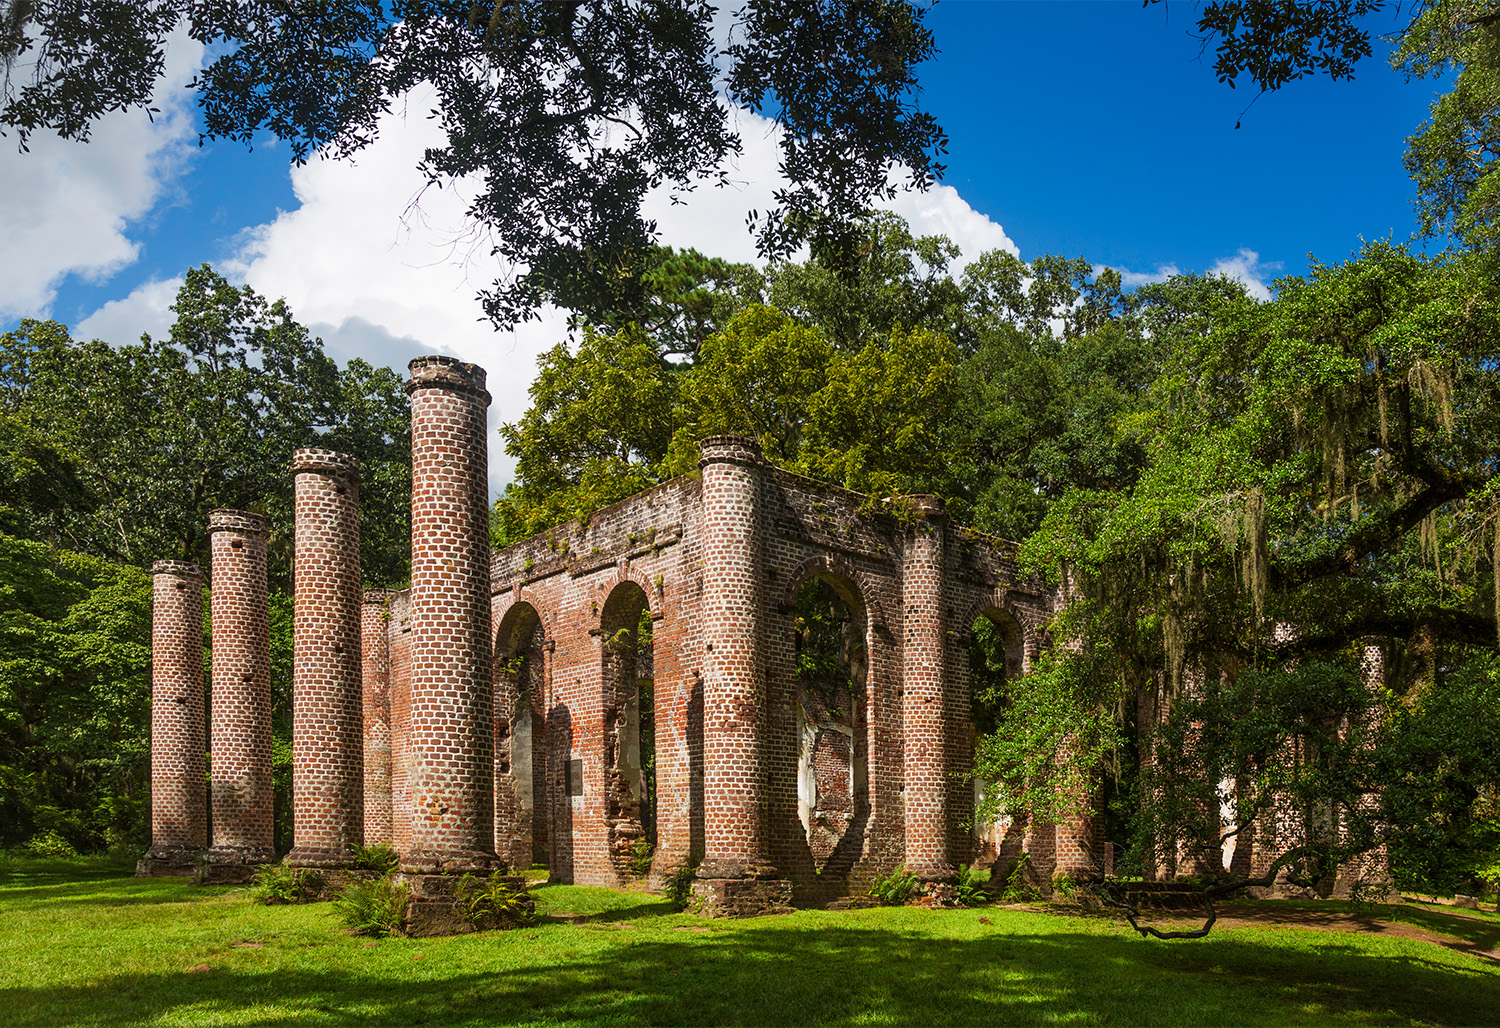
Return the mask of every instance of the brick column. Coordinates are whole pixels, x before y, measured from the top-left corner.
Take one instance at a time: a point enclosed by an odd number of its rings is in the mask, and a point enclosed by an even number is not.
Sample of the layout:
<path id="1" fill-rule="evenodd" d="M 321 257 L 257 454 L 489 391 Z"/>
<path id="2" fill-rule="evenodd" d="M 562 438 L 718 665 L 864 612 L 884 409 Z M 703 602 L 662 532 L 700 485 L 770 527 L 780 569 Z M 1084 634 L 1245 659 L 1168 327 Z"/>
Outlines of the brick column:
<path id="1" fill-rule="evenodd" d="M 700 613 L 704 649 L 704 797 L 705 851 L 698 872 L 698 893 L 708 914 L 734 916 L 784 909 L 790 897 L 790 883 L 778 880 L 770 858 L 764 805 L 766 788 L 761 740 L 766 714 L 765 680 L 760 651 L 761 600 L 758 580 L 762 572 L 758 498 L 761 457 L 755 441 L 737 436 L 714 436 L 701 441 L 703 598 Z"/>
<path id="2" fill-rule="evenodd" d="M 409 365 L 412 433 L 412 567 L 410 601 L 411 647 L 410 721 L 407 740 L 412 846 L 402 859 L 402 869 L 419 875 L 489 869 L 497 862 L 493 849 L 493 725 L 490 620 L 486 411 L 490 401 L 483 369 L 448 357 L 433 356 L 414 359 Z"/>
<path id="3" fill-rule="evenodd" d="M 943 602 L 943 573 L 946 518 L 942 500 L 928 496 L 909 497 L 914 520 L 908 528 L 903 569 L 903 707 L 906 865 L 912 871 L 929 882 L 951 882 L 956 873 L 947 853 L 948 793 L 948 766 L 944 744 L 946 709 L 945 684 L 945 624 Z"/>
<path id="4" fill-rule="evenodd" d="M 266 560 L 268 529 L 265 517 L 241 511 L 219 509 L 210 513 L 211 568 L 212 691 L 210 736 L 211 756 L 212 844 L 209 851 L 210 862 L 222 865 L 253 865 L 274 860 L 271 711 Z"/>
<path id="5" fill-rule="evenodd" d="M 389 634 L 390 629 L 389 594 L 383 590 L 366 590 L 363 595 L 361 622 L 362 686 L 364 730 L 364 815 L 363 838 L 365 847 L 392 843 L 392 755 Z"/>
<path id="6" fill-rule="evenodd" d="M 291 471 L 294 478 L 295 512 L 294 554 L 293 781 L 294 844 L 285 861 L 293 866 L 344 867 L 351 865 L 363 837 L 363 724 L 361 658 L 361 593 L 358 461 L 347 455 L 323 449 L 301 449 L 292 454 Z"/>
<path id="7" fill-rule="evenodd" d="M 153 563 L 151 726 L 151 844 L 137 870 L 142 875 L 187 874 L 195 859 L 207 847 L 207 814 L 204 657 L 202 610 L 203 573 L 197 565 L 172 560 Z"/>

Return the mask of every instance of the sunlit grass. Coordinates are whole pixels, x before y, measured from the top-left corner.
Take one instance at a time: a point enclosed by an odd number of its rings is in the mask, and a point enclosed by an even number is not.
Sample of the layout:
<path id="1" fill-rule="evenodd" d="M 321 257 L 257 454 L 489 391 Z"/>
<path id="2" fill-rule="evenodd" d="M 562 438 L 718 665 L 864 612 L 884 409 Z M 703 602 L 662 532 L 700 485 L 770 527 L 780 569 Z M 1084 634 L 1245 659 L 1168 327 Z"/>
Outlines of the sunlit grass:
<path id="1" fill-rule="evenodd" d="M 798 1024 L 1488 1024 L 1500 1009 L 1500 976 L 1487 960 L 1422 941 L 1367 934 L 1262 926 L 1221 931 L 1202 942 L 1164 943 L 1138 939 L 1120 922 L 1026 910 L 931 911 L 915 908 L 821 912 L 735 922 L 711 922 L 672 912 L 656 895 L 550 885 L 535 889 L 540 914 L 569 917 L 516 931 L 441 939 L 371 941 L 342 934 L 328 905 L 261 908 L 240 890 L 196 888 L 181 880 L 134 880 L 118 867 L 9 860 L 0 864 L 0 1024 Z M 1494 916 L 1459 919 L 1434 910 L 1400 907 L 1394 917 L 1489 949 L 1500 928 Z"/>

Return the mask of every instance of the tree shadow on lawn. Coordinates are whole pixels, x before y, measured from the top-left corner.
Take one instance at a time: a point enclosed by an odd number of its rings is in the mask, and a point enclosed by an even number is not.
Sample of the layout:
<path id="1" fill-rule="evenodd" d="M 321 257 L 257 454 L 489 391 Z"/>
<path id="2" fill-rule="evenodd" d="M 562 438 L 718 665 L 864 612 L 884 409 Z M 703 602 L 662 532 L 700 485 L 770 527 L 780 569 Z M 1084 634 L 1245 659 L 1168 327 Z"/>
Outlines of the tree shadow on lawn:
<path id="1" fill-rule="evenodd" d="M 0 882 L 0 915 L 8 906 L 47 907 L 104 905 L 119 907 L 196 902 L 245 890 L 247 886 L 194 886 L 186 878 L 132 879 L 115 876 L 69 881 L 64 884 L 27 883 L 24 887 L 7 887 Z"/>
<path id="2" fill-rule="evenodd" d="M 519 939 L 514 935 L 392 942 L 351 955 L 343 950 L 324 969 L 279 966 L 276 950 L 217 954 L 209 971 L 104 976 L 86 985 L 9 988 L 0 993 L 0 1023 L 101 1025 L 165 1019 L 181 1022 L 242 1019 L 245 1024 L 385 1023 L 836 1024 L 852 1023 L 993 1024 L 1109 1023 L 1198 1024 L 1390 1023 L 1491 1024 L 1500 1005 L 1500 977 L 1483 968 L 1400 953 L 1378 957 L 1333 937 L 1291 947 L 1229 935 L 1178 945 L 1065 930 L 1042 934 L 992 934 L 964 940 L 890 929 L 761 922 L 681 941 L 623 932 L 618 945 L 561 959 L 554 952 L 585 948 L 562 927 Z M 350 971 L 346 962 L 366 954 L 369 970 Z"/>

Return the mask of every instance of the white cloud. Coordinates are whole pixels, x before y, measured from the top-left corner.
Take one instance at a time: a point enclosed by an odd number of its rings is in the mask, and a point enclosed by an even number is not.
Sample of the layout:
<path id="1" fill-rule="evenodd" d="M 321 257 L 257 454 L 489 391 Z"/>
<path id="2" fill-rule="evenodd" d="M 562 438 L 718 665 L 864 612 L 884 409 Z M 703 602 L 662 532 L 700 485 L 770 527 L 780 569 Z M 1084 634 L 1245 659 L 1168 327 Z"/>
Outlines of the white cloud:
<path id="1" fill-rule="evenodd" d="M 160 339 L 169 335 L 174 316 L 168 309 L 183 284 L 181 277 L 165 280 L 151 280 L 120 299 L 110 301 L 72 328 L 71 335 L 78 340 L 100 339 L 117 346 L 138 342 L 143 333 L 149 333 L 153 338 Z"/>
<path id="2" fill-rule="evenodd" d="M 60 280 L 72 272 L 92 281 L 102 280 L 136 260 L 139 247 L 128 235 L 129 223 L 149 213 L 169 190 L 192 151 L 194 132 L 191 94 L 183 87 L 199 66 L 203 46 L 182 35 L 171 38 L 166 55 L 166 73 L 152 101 L 161 110 L 152 123 L 142 111 L 113 112 L 99 120 L 88 143 L 69 142 L 45 131 L 34 134 L 29 141 L 30 153 L 19 153 L 12 135 L 0 140 L 0 235 L 6 242 L 0 250 L 0 316 L 46 316 Z"/>
<path id="3" fill-rule="evenodd" d="M 1125 269 L 1113 269 L 1120 273 L 1123 287 L 1127 289 L 1132 289 L 1145 285 L 1163 282 L 1172 277 L 1181 274 L 1180 270 L 1174 263 L 1160 264 L 1155 272 L 1135 272 Z M 1093 271 L 1096 276 L 1105 269 L 1106 265 L 1095 265 Z"/>
<path id="4" fill-rule="evenodd" d="M 1261 263 L 1257 252 L 1247 248 L 1240 248 L 1234 257 L 1222 258 L 1209 269 L 1209 275 L 1221 275 L 1237 281 L 1244 285 L 1251 296 L 1262 301 L 1269 301 L 1271 297 L 1269 286 L 1282 267 L 1280 262 Z"/>

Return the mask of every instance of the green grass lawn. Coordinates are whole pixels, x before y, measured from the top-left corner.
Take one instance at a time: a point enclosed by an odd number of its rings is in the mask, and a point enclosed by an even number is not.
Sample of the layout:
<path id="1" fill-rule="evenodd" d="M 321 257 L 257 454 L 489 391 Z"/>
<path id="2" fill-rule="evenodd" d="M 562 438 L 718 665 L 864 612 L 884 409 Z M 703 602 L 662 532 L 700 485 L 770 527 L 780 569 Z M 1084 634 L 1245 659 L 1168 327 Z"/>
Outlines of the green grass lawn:
<path id="1" fill-rule="evenodd" d="M 540 913 L 587 915 L 587 921 L 452 938 L 372 941 L 343 935 L 328 905 L 263 908 L 235 889 L 194 887 L 181 880 L 136 880 L 102 863 L 6 860 L 0 863 L 0 1025 L 235 1024 L 1145 1024 L 1157 1025 L 1414 1024 L 1479 1025 L 1500 1023 L 1500 968 L 1481 958 L 1423 941 L 1374 934 L 1257 926 L 1218 931 L 1205 941 L 1166 943 L 1139 939 L 1113 919 L 1007 909 L 940 911 L 906 908 L 821 912 L 737 922 L 708 922 L 672 911 L 656 896 L 550 885 L 535 889 Z M 1462 921 L 1430 908 L 1374 912 L 1488 947 L 1500 938 L 1500 920 L 1490 913 Z"/>

